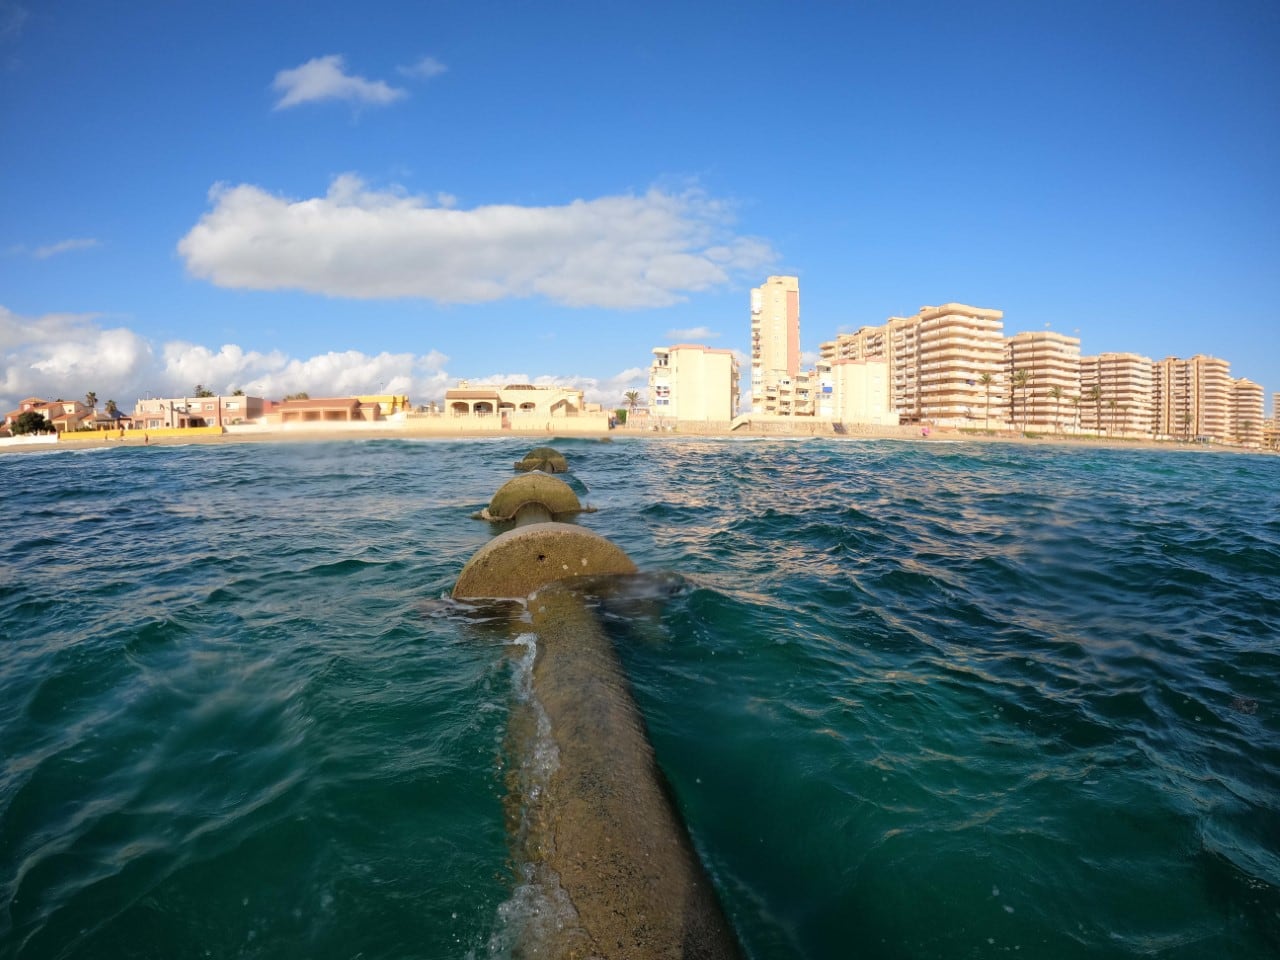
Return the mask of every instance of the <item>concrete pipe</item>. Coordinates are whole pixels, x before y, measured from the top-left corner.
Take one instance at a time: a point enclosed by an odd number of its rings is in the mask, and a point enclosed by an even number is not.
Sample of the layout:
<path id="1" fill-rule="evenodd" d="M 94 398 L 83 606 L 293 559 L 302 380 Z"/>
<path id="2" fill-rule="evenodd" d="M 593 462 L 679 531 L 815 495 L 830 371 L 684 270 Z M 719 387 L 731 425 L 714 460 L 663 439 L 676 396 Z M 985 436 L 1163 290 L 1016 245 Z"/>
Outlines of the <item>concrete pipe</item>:
<path id="1" fill-rule="evenodd" d="M 478 519 L 500 522 L 514 521 L 518 527 L 535 522 L 564 521 L 581 512 L 593 512 L 592 508 L 584 508 L 572 488 L 562 480 L 541 472 L 520 474 L 506 482 L 494 495 L 486 508 L 474 516 Z"/>
<path id="2" fill-rule="evenodd" d="M 535 900 L 556 906 L 556 923 L 537 925 L 525 947 L 531 956 L 651 959 L 742 957 L 735 935 L 673 803 L 615 649 L 578 588 L 591 582 L 567 580 L 549 584 L 528 599 L 536 645 L 531 688 L 548 722 L 545 727 L 554 744 L 555 765 L 519 800 L 525 810 L 520 858 L 532 865 L 525 882 L 539 887 Z"/>
<path id="3" fill-rule="evenodd" d="M 580 576 L 604 574 L 635 573 L 637 568 L 622 550 L 605 538 L 584 528 L 569 524 L 551 522 L 518 527 L 498 535 L 477 551 L 463 569 L 452 592 L 454 599 L 489 598 L 524 598 L 534 591 L 557 580 Z"/>
<path id="4" fill-rule="evenodd" d="M 515 469 L 522 472 L 533 471 L 541 471 L 547 473 L 561 473 L 568 472 L 568 464 L 563 454 L 550 447 L 538 447 L 528 452 L 522 460 L 515 463 Z"/>

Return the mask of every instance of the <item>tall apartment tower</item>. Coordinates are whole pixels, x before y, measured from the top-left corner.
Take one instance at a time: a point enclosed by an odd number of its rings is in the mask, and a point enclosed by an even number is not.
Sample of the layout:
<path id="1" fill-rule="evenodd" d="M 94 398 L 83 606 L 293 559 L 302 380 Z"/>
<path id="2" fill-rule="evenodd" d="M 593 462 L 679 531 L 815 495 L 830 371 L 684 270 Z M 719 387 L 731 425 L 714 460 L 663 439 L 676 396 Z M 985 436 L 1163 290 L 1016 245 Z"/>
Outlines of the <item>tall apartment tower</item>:
<path id="1" fill-rule="evenodd" d="M 1093 432 L 1132 433 L 1148 434 L 1156 431 L 1154 368 L 1151 358 L 1132 353 L 1109 352 L 1080 358 L 1080 386 L 1078 408 L 1080 428 Z"/>
<path id="2" fill-rule="evenodd" d="M 798 379 L 800 370 L 800 349 L 799 326 L 800 322 L 798 277 L 788 276 L 770 276 L 762 286 L 752 289 L 750 298 L 752 364 L 751 385 L 753 413 L 771 413 L 794 414 L 794 408 L 777 400 L 784 393 L 788 393 Z M 785 382 L 786 390 L 779 389 Z"/>
<path id="3" fill-rule="evenodd" d="M 1232 381 L 1230 408 L 1231 432 L 1232 439 L 1244 444 L 1257 445 L 1262 442 L 1262 429 L 1264 421 L 1264 392 L 1262 386 L 1244 377 Z"/>
<path id="4" fill-rule="evenodd" d="M 917 315 L 907 318 L 890 318 L 887 325 L 892 344 L 892 387 L 894 404 L 904 422 L 931 422 L 942 425 L 963 425 L 983 418 L 987 392 L 981 378 L 985 374 L 995 379 L 1003 372 L 1005 351 L 1003 332 L 1002 311 L 975 307 L 957 303 L 922 307 Z"/>
<path id="5" fill-rule="evenodd" d="M 1203 355 L 1196 355 L 1186 360 L 1170 356 L 1154 364 L 1154 389 L 1156 433 L 1184 439 L 1200 436 L 1225 440 L 1231 436 L 1231 403 L 1232 381 L 1227 360 Z"/>
<path id="6" fill-rule="evenodd" d="M 1012 421 L 1028 426 L 1061 429 L 1064 412 L 1074 417 L 1070 400 L 1080 395 L 1080 339 L 1047 330 L 1018 333 L 1006 340 L 1007 398 Z M 1026 375 L 1024 381 L 1020 375 L 1024 370 Z"/>

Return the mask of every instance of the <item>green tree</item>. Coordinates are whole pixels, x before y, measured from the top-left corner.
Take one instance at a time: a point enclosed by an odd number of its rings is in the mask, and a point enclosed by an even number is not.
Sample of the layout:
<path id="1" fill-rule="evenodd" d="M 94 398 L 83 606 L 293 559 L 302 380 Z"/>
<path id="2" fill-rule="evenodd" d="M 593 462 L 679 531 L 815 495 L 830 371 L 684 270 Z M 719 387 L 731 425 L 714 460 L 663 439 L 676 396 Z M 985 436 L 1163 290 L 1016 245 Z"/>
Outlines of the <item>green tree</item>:
<path id="1" fill-rule="evenodd" d="M 95 392 L 89 391 L 85 397 L 85 404 L 92 410 L 96 412 L 97 400 L 97 396 Z"/>
<path id="2" fill-rule="evenodd" d="M 984 372 L 978 378 L 978 382 L 983 385 L 985 392 L 984 421 L 984 430 L 989 430 L 989 417 L 990 395 L 994 381 L 994 377 L 989 372 Z"/>
<path id="3" fill-rule="evenodd" d="M 286 401 L 295 400 L 309 400 L 310 398 L 309 393 L 304 391 L 292 394 L 286 395 L 282 398 Z"/>
<path id="4" fill-rule="evenodd" d="M 233 391 L 233 396 L 244 396 L 245 392 L 242 388 L 238 388 Z"/>
<path id="5" fill-rule="evenodd" d="M 54 426 L 40 411 L 29 410 L 20 414 L 15 420 L 11 427 L 11 432 L 16 436 L 37 433 L 48 433 L 54 431 Z"/>
<path id="6" fill-rule="evenodd" d="M 640 398 L 639 392 L 635 390 L 630 390 L 625 392 L 624 399 L 627 405 L 627 409 L 630 414 L 633 414 L 635 409 L 639 402 Z"/>
<path id="7" fill-rule="evenodd" d="M 1095 404 L 1095 430 L 1100 433 L 1102 430 L 1101 405 L 1101 399 L 1102 393 L 1100 385 L 1096 384 L 1086 393 L 1086 398 Z"/>
<path id="8" fill-rule="evenodd" d="M 1194 418 L 1188 413 L 1181 416 L 1181 421 L 1184 434 L 1184 440 L 1190 440 L 1190 428 Z"/>
<path id="9" fill-rule="evenodd" d="M 1028 370 L 1024 369 L 1014 372 L 1012 380 L 1013 387 L 1013 391 L 1012 395 L 1016 403 L 1016 396 L 1018 391 L 1022 391 L 1023 397 L 1023 408 L 1022 431 L 1025 433 L 1027 426 L 1027 393 L 1031 378 Z"/>
<path id="10" fill-rule="evenodd" d="M 206 388 L 201 384 L 197 384 L 195 390 L 194 397 L 201 398 L 211 397 L 215 396 L 214 392 Z"/>
<path id="11" fill-rule="evenodd" d="M 1117 421 L 1117 403 L 1114 399 L 1108 400 L 1108 407 L 1110 414 L 1111 425 L 1110 430 L 1112 434 L 1116 433 Z"/>
<path id="12" fill-rule="evenodd" d="M 1073 427 L 1076 432 L 1078 432 L 1080 427 L 1079 410 L 1081 399 L 1079 396 L 1068 398 L 1073 408 Z"/>
<path id="13" fill-rule="evenodd" d="M 115 416 L 118 412 L 118 406 L 114 400 L 108 400 L 105 406 L 105 412 L 110 416 Z"/>
<path id="14" fill-rule="evenodd" d="M 1060 415 L 1060 409 L 1063 396 L 1063 389 L 1059 386 L 1055 385 L 1049 389 L 1049 395 L 1055 402 L 1055 433 L 1061 432 Z"/>

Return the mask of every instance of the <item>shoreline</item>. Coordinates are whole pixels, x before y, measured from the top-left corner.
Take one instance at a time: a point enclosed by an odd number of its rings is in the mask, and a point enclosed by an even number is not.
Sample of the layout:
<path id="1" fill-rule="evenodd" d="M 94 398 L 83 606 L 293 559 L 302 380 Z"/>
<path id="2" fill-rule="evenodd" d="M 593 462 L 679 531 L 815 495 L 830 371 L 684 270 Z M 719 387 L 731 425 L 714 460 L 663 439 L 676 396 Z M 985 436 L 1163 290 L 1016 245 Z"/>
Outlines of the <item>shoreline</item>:
<path id="1" fill-rule="evenodd" d="M 1280 451 L 1184 441 L 1042 435 L 1031 437 L 1010 434 L 963 432 L 955 428 L 931 427 L 929 436 L 921 436 L 917 428 L 856 426 L 857 433 L 809 432 L 774 429 L 762 430 L 663 430 L 620 427 L 610 430 L 567 431 L 475 430 L 441 430 L 410 422 L 362 427 L 266 427 L 243 431 L 230 430 L 215 434 L 144 437 L 145 431 L 130 431 L 123 439 L 111 437 L 13 443 L 0 443 L 0 454 L 49 452 L 83 449 L 104 449 L 238 443 L 308 443 L 387 439 L 432 440 L 526 439 L 532 441 L 579 439 L 607 442 L 629 440 L 749 439 L 756 440 L 832 440 L 841 441 L 888 440 L 917 443 L 961 443 L 1068 446 L 1085 449 L 1131 449 L 1275 455 Z"/>

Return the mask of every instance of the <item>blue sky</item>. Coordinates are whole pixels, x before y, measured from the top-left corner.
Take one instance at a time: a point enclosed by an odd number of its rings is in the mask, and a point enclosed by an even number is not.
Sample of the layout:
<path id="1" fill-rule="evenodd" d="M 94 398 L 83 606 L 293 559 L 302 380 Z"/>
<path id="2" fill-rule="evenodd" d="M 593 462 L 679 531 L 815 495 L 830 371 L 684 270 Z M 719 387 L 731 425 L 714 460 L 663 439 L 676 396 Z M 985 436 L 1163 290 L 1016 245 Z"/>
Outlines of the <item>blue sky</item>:
<path id="1" fill-rule="evenodd" d="M 1280 378 L 1280 8 L 1274 2 L 850 3 L 393 2 L 0 0 L 0 406 L 30 394 L 113 397 L 128 409 L 139 395 L 239 387 L 268 394 L 405 390 L 426 401 L 460 378 L 558 379 L 608 403 L 643 385 L 652 347 L 688 339 L 742 351 L 748 348 L 748 290 L 772 273 L 801 277 L 802 348 L 886 317 L 953 300 L 1005 310 L 1005 333 L 1049 327 L 1081 336 L 1085 353 L 1124 349 L 1158 357 L 1210 352 L 1275 393 Z"/>

